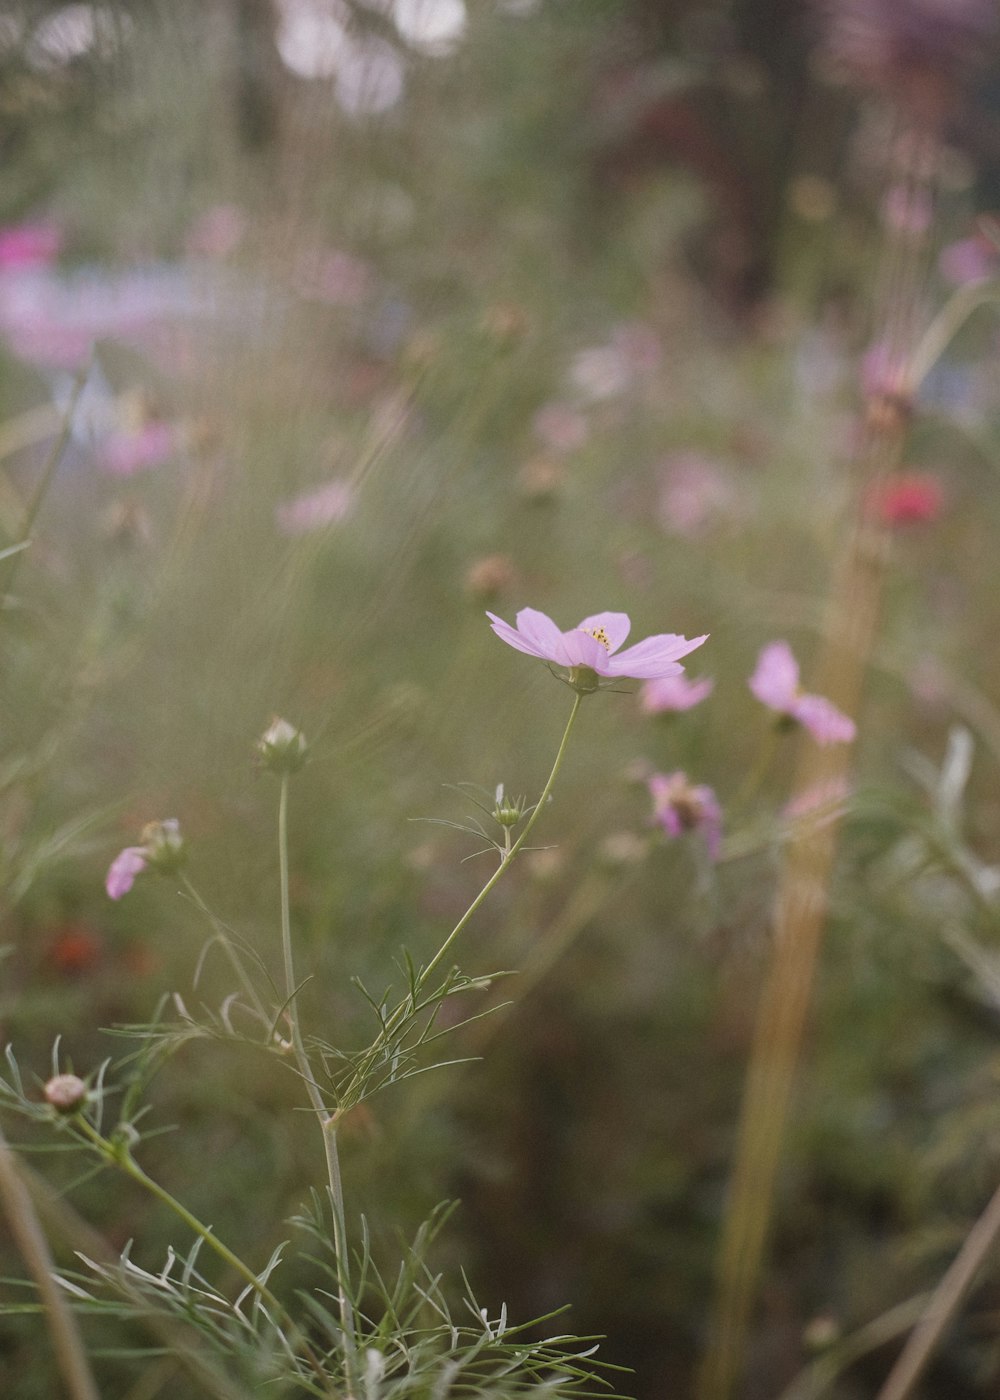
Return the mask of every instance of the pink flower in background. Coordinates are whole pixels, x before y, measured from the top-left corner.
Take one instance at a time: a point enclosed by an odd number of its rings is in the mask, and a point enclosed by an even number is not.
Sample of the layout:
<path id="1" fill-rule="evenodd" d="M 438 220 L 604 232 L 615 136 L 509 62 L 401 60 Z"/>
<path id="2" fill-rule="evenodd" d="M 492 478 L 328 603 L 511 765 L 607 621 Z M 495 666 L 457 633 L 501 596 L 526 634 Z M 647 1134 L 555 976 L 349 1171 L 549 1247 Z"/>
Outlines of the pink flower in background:
<path id="1" fill-rule="evenodd" d="M 869 493 L 866 499 L 866 508 L 885 524 L 895 526 L 934 522 L 940 516 L 944 503 L 944 492 L 939 480 L 933 474 L 920 472 L 903 472 L 891 476 Z"/>
<path id="2" fill-rule="evenodd" d="M 626 614 L 606 612 L 585 618 L 576 628 L 563 633 L 548 616 L 528 607 L 518 612 L 516 629 L 487 611 L 493 630 L 500 638 L 519 651 L 568 668 L 584 668 L 604 677 L 651 679 L 680 674 L 679 660 L 707 640 L 707 635 L 691 640 L 675 634 L 654 635 L 622 652 L 618 650 L 629 634 L 631 621 Z"/>
<path id="3" fill-rule="evenodd" d="M 1000 250 L 989 240 L 979 235 L 947 244 L 941 251 L 938 262 L 939 270 L 944 280 L 955 286 L 963 286 L 988 280 L 1000 272 Z"/>
<path id="4" fill-rule="evenodd" d="M 922 190 L 898 185 L 890 188 L 882 198 L 881 215 L 885 226 L 894 232 L 906 236 L 916 237 L 925 233 L 930 226 L 934 214 L 929 194 Z"/>
<path id="5" fill-rule="evenodd" d="M 714 791 L 706 785 L 692 785 L 683 771 L 668 775 L 654 773 L 649 776 L 647 785 L 654 804 L 654 821 L 660 825 L 669 838 L 675 839 L 692 830 L 700 830 L 703 834 L 710 859 L 716 860 L 720 854 L 721 842 L 722 812 Z"/>
<path id="6" fill-rule="evenodd" d="M 729 511 L 733 507 L 734 493 L 728 477 L 715 462 L 697 453 L 678 453 L 664 461 L 659 498 L 659 517 L 661 525 L 669 532 L 693 537 L 708 528 L 717 517 Z"/>
<path id="7" fill-rule="evenodd" d="M 102 441 L 98 450 L 99 462 L 103 470 L 112 475 L 123 477 L 131 476 L 141 471 L 161 464 L 173 455 L 177 444 L 176 435 L 172 426 L 161 421 L 152 421 L 131 432 L 114 432 Z"/>
<path id="8" fill-rule="evenodd" d="M 143 845 L 124 848 L 115 858 L 107 873 L 105 887 L 110 898 L 117 900 L 129 892 L 138 876 L 148 869 L 167 874 L 176 872 L 184 862 L 186 851 L 178 820 L 172 818 L 148 823 L 142 830 Z"/>
<path id="9" fill-rule="evenodd" d="M 305 297 L 336 306 L 357 306 L 370 292 L 374 281 L 372 269 L 369 265 L 353 255 L 338 249 L 312 249 L 303 254 L 298 261 L 296 272 L 297 289 Z"/>
<path id="10" fill-rule="evenodd" d="M 123 849 L 115 858 L 108 871 L 105 884 L 107 894 L 113 900 L 118 900 L 130 891 L 137 877 L 147 868 L 148 858 L 146 848 L 134 846 Z"/>
<path id="11" fill-rule="evenodd" d="M 827 821 L 841 814 L 847 801 L 851 795 L 851 786 L 843 776 L 826 780 L 806 789 L 786 804 L 783 810 L 784 817 L 793 821 L 809 817 L 817 821 Z"/>
<path id="12" fill-rule="evenodd" d="M 683 674 L 648 681 L 640 690 L 640 706 L 645 714 L 658 714 L 687 711 L 697 705 L 709 695 L 714 687 L 714 681 L 709 678 L 690 680 Z"/>
<path id="13" fill-rule="evenodd" d="M 188 254 L 196 257 L 223 258 L 233 253 L 241 242 L 245 234 L 247 222 L 245 214 L 237 205 L 230 203 L 220 203 L 205 210 L 192 224 L 185 241 L 185 247 Z"/>
<path id="14" fill-rule="evenodd" d="M 785 715 L 803 725 L 820 744 L 850 742 L 855 737 L 856 729 L 854 722 L 827 699 L 821 696 L 803 693 L 799 686 L 799 667 L 786 641 L 776 641 L 764 647 L 759 654 L 756 668 L 749 681 L 749 687 L 758 700 L 781 715 Z"/>
<path id="15" fill-rule="evenodd" d="M 276 520 L 279 530 L 284 534 L 292 536 L 308 533 L 341 521 L 347 517 L 353 507 L 355 496 L 354 490 L 350 483 L 343 479 L 335 479 L 276 507 Z"/>
<path id="16" fill-rule="evenodd" d="M 560 453 L 568 453 L 578 449 L 586 442 L 589 432 L 586 418 L 577 410 L 565 403 L 552 402 L 543 406 L 535 415 L 533 425 L 535 433 L 550 450 Z"/>
<path id="17" fill-rule="evenodd" d="M 907 381 L 908 365 L 903 357 L 893 352 L 885 342 L 875 342 L 862 357 L 860 376 L 861 388 L 866 397 L 906 397 L 909 391 Z"/>
<path id="18" fill-rule="evenodd" d="M 0 271 L 20 271 L 48 266 L 56 260 L 62 248 L 62 233 L 57 225 L 48 221 L 0 227 Z"/>
<path id="19" fill-rule="evenodd" d="M 612 333 L 611 343 L 619 352 L 623 354 L 636 374 L 647 374 L 658 368 L 663 356 L 663 343 L 657 332 L 650 325 L 637 321 L 620 324 Z"/>

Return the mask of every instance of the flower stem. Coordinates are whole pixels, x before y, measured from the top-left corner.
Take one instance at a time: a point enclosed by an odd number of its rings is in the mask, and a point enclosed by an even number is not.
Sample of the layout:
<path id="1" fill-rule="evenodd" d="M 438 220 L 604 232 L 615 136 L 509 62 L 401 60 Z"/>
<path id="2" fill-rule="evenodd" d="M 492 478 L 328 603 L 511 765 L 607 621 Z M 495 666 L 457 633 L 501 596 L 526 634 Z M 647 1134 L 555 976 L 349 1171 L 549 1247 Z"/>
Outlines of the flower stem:
<path id="1" fill-rule="evenodd" d="M 104 1137 L 83 1114 L 77 1114 L 73 1124 L 93 1145 L 104 1159 L 112 1163 L 168 1208 L 195 1234 L 201 1239 L 246 1283 L 273 1314 L 272 1321 L 277 1329 L 279 1319 L 301 1349 L 304 1357 L 320 1381 L 326 1394 L 333 1394 L 329 1380 L 317 1356 L 278 1298 L 241 1258 L 232 1251 L 219 1237 L 158 1182 L 143 1170 L 125 1147 Z M 291 1356 L 290 1341 L 286 1341 Z"/>
<path id="2" fill-rule="evenodd" d="M 510 847 L 504 851 L 498 868 L 484 886 L 442 944 L 434 956 L 417 978 L 416 991 L 421 990 L 436 967 L 441 963 L 448 950 L 486 898 L 526 841 L 547 802 L 562 764 L 570 735 L 583 697 L 577 693 L 550 773 L 539 800 L 518 837 Z"/>
<path id="3" fill-rule="evenodd" d="M 278 818 L 279 867 L 282 947 L 285 973 L 286 1009 L 294 1055 L 312 1107 L 318 1118 L 322 1133 L 333 1218 L 334 1246 L 338 1269 L 338 1300 L 345 1345 L 345 1360 L 350 1368 L 353 1351 L 354 1326 L 353 1311 L 349 1296 L 349 1258 L 346 1236 L 346 1218 L 336 1133 L 336 1118 L 328 1110 L 314 1074 L 302 1037 L 296 1003 L 296 988 L 290 917 L 288 837 L 288 793 L 289 775 L 285 772 L 281 778 Z M 353 1388 L 348 1375 L 348 1390 Z"/>
<path id="4" fill-rule="evenodd" d="M 21 1178 L 14 1154 L 0 1132 L 0 1202 L 10 1230 L 42 1299 L 57 1364 L 66 1386 L 69 1400 L 100 1400 L 76 1323 L 65 1296 L 56 1282 L 54 1264 L 30 1196 Z"/>
<path id="5" fill-rule="evenodd" d="M 226 954 L 259 1019 L 265 1026 L 269 1026 L 271 1021 L 256 990 L 241 961 L 227 929 L 213 913 L 191 882 L 186 873 L 181 872 L 180 879 L 185 891 L 197 907 L 206 917 L 210 923 L 216 938 Z"/>

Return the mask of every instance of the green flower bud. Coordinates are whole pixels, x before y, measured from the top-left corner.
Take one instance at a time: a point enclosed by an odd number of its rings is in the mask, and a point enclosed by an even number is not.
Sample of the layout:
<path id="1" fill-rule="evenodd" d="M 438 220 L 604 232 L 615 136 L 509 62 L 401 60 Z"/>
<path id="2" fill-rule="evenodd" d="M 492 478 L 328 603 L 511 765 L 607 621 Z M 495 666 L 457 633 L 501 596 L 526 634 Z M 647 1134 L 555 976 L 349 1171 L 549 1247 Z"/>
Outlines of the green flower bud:
<path id="1" fill-rule="evenodd" d="M 256 752 L 260 763 L 269 771 L 279 774 L 290 774 L 299 771 L 306 761 L 307 745 L 304 736 L 287 721 L 276 716 L 266 731 L 256 743 Z"/>

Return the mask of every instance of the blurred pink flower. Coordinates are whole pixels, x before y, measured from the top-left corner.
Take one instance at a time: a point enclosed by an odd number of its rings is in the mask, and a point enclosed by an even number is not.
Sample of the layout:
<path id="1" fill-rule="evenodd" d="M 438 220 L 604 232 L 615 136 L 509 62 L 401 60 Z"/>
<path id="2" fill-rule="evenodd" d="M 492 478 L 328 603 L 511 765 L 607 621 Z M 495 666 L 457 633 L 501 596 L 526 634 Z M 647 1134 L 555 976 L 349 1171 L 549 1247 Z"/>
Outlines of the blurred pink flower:
<path id="1" fill-rule="evenodd" d="M 840 815 L 851 793 L 851 786 L 844 777 L 836 777 L 821 782 L 806 789 L 786 804 L 783 810 L 783 816 L 790 820 L 800 820 L 807 817 L 825 821 Z"/>
<path id="2" fill-rule="evenodd" d="M 621 324 L 612 332 L 611 345 L 624 355 L 635 374 L 647 374 L 656 369 L 663 358 L 663 346 L 661 338 L 652 327 L 642 322 L 636 321 Z"/>
<path id="3" fill-rule="evenodd" d="M 933 211 L 930 196 L 923 189 L 910 189 L 900 184 L 889 188 L 882 199 L 881 214 L 885 226 L 893 232 L 905 236 L 916 237 L 925 233 L 931 225 Z"/>
<path id="4" fill-rule="evenodd" d="M 107 873 L 105 885 L 107 893 L 111 899 L 118 900 L 131 890 L 135 880 L 147 867 L 148 861 L 146 848 L 134 846 L 125 848 L 115 857 Z"/>
<path id="5" fill-rule="evenodd" d="M 955 286 L 964 286 L 988 280 L 1000 273 L 1000 249 L 992 239 L 980 234 L 950 243 L 943 248 L 938 259 L 939 270 L 944 280 Z"/>
<path id="6" fill-rule="evenodd" d="M 117 900 L 130 891 L 137 877 L 148 869 L 167 874 L 175 872 L 184 862 L 186 850 L 177 819 L 170 818 L 149 823 L 142 830 L 143 845 L 124 848 L 115 858 L 107 873 L 105 887 L 110 898 Z"/>
<path id="7" fill-rule="evenodd" d="M 648 779 L 648 787 L 654 806 L 653 820 L 660 825 L 669 838 L 674 839 L 691 830 L 702 830 L 710 858 L 715 861 L 720 854 L 721 842 L 722 812 L 714 791 L 706 785 L 692 785 L 683 771 L 668 775 L 653 773 Z"/>
<path id="8" fill-rule="evenodd" d="M 242 240 L 246 230 L 247 219 L 244 213 L 237 205 L 230 203 L 220 203 L 209 208 L 196 218 L 188 232 L 185 242 L 185 247 L 188 254 L 196 257 L 223 258 L 234 252 Z"/>
<path id="9" fill-rule="evenodd" d="M 668 458 L 663 462 L 658 511 L 661 526 L 670 532 L 688 536 L 697 535 L 709 526 L 715 518 L 731 509 L 734 501 L 734 492 L 726 475 L 716 463 L 700 454 L 683 452 Z"/>
<path id="10" fill-rule="evenodd" d="M 875 342 L 865 353 L 862 359 L 860 373 L 861 388 L 866 397 L 905 397 L 908 391 L 907 377 L 908 367 L 904 358 L 893 352 L 885 342 Z"/>
<path id="11" fill-rule="evenodd" d="M 30 269 L 49 266 L 58 257 L 62 244 L 62 233 L 57 225 L 48 221 L 29 223 L 0 227 L 0 270 L 7 271 Z"/>
<path id="12" fill-rule="evenodd" d="M 627 614 L 606 612 L 585 618 L 576 628 L 562 633 L 549 616 L 527 607 L 518 612 L 516 629 L 492 613 L 487 612 L 493 630 L 499 637 L 517 650 L 567 668 L 584 668 L 604 677 L 651 679 L 680 674 L 679 659 L 705 642 L 707 635 L 691 640 L 675 634 L 654 635 L 616 655 L 631 629 Z"/>
<path id="13" fill-rule="evenodd" d="M 177 445 L 175 432 L 172 426 L 161 421 L 150 421 L 133 432 L 114 432 L 104 439 L 98 450 L 99 464 L 108 474 L 123 477 L 132 476 L 138 472 L 161 464 L 172 456 Z"/>
<path id="14" fill-rule="evenodd" d="M 749 681 L 749 687 L 758 700 L 779 714 L 785 715 L 803 725 L 820 744 L 850 742 L 855 737 L 856 729 L 854 722 L 827 699 L 821 696 L 803 693 L 799 686 L 799 667 L 786 641 L 776 641 L 764 647 L 760 652 L 755 670 Z"/>
<path id="15" fill-rule="evenodd" d="M 581 447 L 586 442 L 589 432 L 586 418 L 577 410 L 565 403 L 552 402 L 543 406 L 535 415 L 533 425 L 535 433 L 550 450 L 561 453 L 569 453 Z"/>
<path id="16" fill-rule="evenodd" d="M 276 521 L 279 529 L 283 534 L 292 536 L 308 533 L 342 521 L 351 512 L 355 495 L 353 487 L 345 479 L 335 479 L 276 507 Z"/>
<path id="17" fill-rule="evenodd" d="M 569 373 L 570 382 L 575 391 L 586 401 L 597 402 L 623 394 L 631 385 L 633 377 L 632 367 L 624 351 L 613 344 L 586 348 L 578 352 L 573 359 Z"/>
<path id="18" fill-rule="evenodd" d="M 940 482 L 931 472 L 898 472 L 871 490 L 866 497 L 866 508 L 885 524 L 893 526 L 930 523 L 939 518 L 944 505 L 944 492 Z"/>
<path id="19" fill-rule="evenodd" d="M 709 678 L 690 680 L 684 675 L 680 674 L 649 681 L 640 690 L 640 706 L 645 714 L 656 714 L 686 711 L 694 707 L 709 695 L 714 687 L 714 681 Z"/>
<path id="20" fill-rule="evenodd" d="M 304 297 L 337 306 L 357 306 L 372 289 L 373 273 L 369 265 L 353 255 L 337 249 L 313 249 L 300 256 L 296 270 L 296 285 Z"/>

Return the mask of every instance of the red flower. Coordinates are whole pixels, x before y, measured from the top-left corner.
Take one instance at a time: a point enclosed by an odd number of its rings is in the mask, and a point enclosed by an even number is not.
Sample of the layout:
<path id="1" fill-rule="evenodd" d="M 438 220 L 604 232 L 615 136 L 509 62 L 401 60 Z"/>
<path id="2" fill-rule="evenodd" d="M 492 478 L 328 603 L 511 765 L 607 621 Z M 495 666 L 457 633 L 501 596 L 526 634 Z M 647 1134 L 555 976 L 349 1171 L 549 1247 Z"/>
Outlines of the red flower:
<path id="1" fill-rule="evenodd" d="M 869 510 L 885 524 L 893 526 L 933 522 L 940 516 L 944 503 L 944 491 L 938 479 L 929 473 L 903 472 L 890 477 L 881 485 L 869 492 L 868 503 Z"/>
<path id="2" fill-rule="evenodd" d="M 101 959 L 102 945 L 100 939 L 82 923 L 70 923 L 62 926 L 48 950 L 48 959 L 55 972 L 67 975 L 76 975 L 87 971 Z"/>

